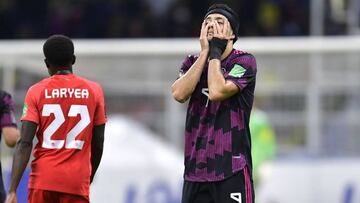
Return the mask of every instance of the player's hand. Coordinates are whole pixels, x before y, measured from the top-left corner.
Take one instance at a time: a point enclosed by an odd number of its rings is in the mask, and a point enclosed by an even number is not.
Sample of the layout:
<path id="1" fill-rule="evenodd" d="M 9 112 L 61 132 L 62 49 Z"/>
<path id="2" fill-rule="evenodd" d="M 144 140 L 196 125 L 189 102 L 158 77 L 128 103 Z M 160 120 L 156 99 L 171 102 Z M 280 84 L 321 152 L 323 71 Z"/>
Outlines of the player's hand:
<path id="1" fill-rule="evenodd" d="M 227 40 L 231 40 L 235 38 L 235 35 L 232 33 L 231 28 L 229 21 L 225 18 L 224 19 L 224 24 L 223 29 L 222 29 L 217 21 L 213 22 L 215 23 L 214 28 L 214 37 L 221 39 Z"/>
<path id="2" fill-rule="evenodd" d="M 10 192 L 7 197 L 5 203 L 17 203 L 17 199 L 16 194 L 15 192 Z"/>
<path id="3" fill-rule="evenodd" d="M 201 51 L 205 51 L 208 52 L 209 50 L 209 43 L 207 37 L 209 26 L 209 24 L 206 24 L 205 19 L 202 24 L 200 35 L 200 39 Z"/>

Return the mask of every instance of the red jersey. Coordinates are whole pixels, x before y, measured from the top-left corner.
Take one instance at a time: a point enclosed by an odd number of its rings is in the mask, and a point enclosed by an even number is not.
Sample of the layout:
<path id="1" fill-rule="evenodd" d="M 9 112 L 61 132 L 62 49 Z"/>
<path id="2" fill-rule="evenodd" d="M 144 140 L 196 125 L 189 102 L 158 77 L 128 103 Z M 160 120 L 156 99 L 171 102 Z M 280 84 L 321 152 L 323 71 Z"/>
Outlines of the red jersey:
<path id="1" fill-rule="evenodd" d="M 41 81 L 29 88 L 25 100 L 23 114 L 21 120 L 31 121 L 38 124 L 38 129 L 36 135 L 38 142 L 35 147 L 33 153 L 34 159 L 31 164 L 31 172 L 29 182 L 29 188 L 63 192 L 73 194 L 89 196 L 89 191 L 91 171 L 91 146 L 93 126 L 105 124 L 106 120 L 103 91 L 100 85 L 96 83 L 72 74 L 67 75 L 54 75 Z"/>

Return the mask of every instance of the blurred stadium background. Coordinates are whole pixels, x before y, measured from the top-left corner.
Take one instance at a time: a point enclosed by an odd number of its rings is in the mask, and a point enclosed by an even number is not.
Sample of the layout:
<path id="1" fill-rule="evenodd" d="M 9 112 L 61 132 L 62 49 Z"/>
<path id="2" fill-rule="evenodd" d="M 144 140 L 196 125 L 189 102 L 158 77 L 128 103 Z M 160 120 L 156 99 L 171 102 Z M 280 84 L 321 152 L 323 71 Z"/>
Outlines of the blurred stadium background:
<path id="1" fill-rule="evenodd" d="M 181 195 L 183 130 L 186 106 L 177 103 L 172 99 L 170 87 L 178 75 L 178 70 L 185 56 L 199 51 L 198 34 L 200 24 L 206 9 L 213 1 L 161 0 L 75 1 L 40 0 L 36 1 L 0 0 L 0 87 L 12 93 L 17 103 L 17 115 L 19 119 L 25 93 L 29 86 L 47 76 L 47 72 L 43 63 L 42 44 L 50 34 L 59 33 L 65 34 L 74 39 L 77 62 L 74 67 L 75 73 L 101 83 L 104 88 L 109 119 L 106 135 L 104 158 L 92 188 L 92 202 L 151 203 L 178 203 Z M 261 183 L 257 189 L 258 203 L 351 203 L 360 202 L 360 5 L 359 0 L 284 0 L 232 1 L 224 1 L 240 13 L 240 38 L 234 47 L 253 53 L 257 57 L 258 71 L 256 94 L 256 106 L 266 113 L 275 131 L 277 150 L 275 159 L 263 165 Z M 3 172 L 9 174 L 12 151 L 2 145 Z M 26 197 L 25 189 L 19 194 Z M 26 179 L 22 188 L 26 187 Z"/>

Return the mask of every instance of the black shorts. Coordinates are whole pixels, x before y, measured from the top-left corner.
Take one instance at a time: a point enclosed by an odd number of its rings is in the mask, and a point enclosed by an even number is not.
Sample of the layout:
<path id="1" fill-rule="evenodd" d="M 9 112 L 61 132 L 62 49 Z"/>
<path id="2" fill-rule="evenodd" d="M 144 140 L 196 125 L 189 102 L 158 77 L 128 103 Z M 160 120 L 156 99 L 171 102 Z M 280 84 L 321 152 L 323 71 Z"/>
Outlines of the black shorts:
<path id="1" fill-rule="evenodd" d="M 253 182 L 249 172 L 246 167 L 245 169 L 230 177 L 222 181 L 214 182 L 196 182 L 184 181 L 182 197 L 182 203 L 254 203 L 254 198 Z"/>

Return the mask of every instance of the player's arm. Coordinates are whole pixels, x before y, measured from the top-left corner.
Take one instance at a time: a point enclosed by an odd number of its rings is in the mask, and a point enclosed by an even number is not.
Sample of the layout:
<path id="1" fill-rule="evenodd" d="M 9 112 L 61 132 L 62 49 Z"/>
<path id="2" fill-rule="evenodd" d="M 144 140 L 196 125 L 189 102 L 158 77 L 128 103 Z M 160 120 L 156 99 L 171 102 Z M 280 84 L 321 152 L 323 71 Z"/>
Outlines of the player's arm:
<path id="1" fill-rule="evenodd" d="M 220 60 L 216 59 L 212 59 L 209 63 L 208 77 L 209 97 L 210 101 L 221 101 L 226 99 L 234 95 L 240 91 L 239 87 L 231 81 L 225 79 L 221 70 L 221 64 Z"/>
<path id="2" fill-rule="evenodd" d="M 4 138 L 5 144 L 10 147 L 14 147 L 20 136 L 20 132 L 17 128 L 16 121 L 14 114 L 14 103 L 12 99 L 11 95 L 6 93 L 1 103 L 2 103 L 2 111 L 0 119 L 0 126 L 2 126 L 2 135 Z"/>
<path id="3" fill-rule="evenodd" d="M 14 147 L 20 136 L 20 132 L 19 131 L 16 127 L 10 126 L 8 127 L 3 127 L 2 130 L 2 134 L 4 138 L 5 142 L 5 144 L 9 147 Z"/>
<path id="4" fill-rule="evenodd" d="M 239 87 L 231 81 L 225 79 L 221 70 L 221 57 L 228 44 L 228 41 L 233 39 L 235 37 L 230 30 L 230 25 L 228 21 L 224 18 L 224 26 L 222 30 L 220 28 L 218 22 L 215 22 L 214 29 L 214 38 L 211 40 L 210 45 L 209 62 L 208 77 L 209 99 L 212 101 L 221 101 L 226 99 L 232 96 L 240 91 Z"/>
<path id="5" fill-rule="evenodd" d="M 208 57 L 209 48 L 209 44 L 207 38 L 208 25 L 206 25 L 204 20 L 202 26 L 200 35 L 200 39 L 201 51 L 198 58 L 188 71 L 173 83 L 172 88 L 172 94 L 175 100 L 176 100 L 181 103 L 183 103 L 188 100 L 195 88 L 200 79 L 203 69 Z"/>
<path id="6" fill-rule="evenodd" d="M 204 66 L 207 59 L 207 53 L 203 52 L 201 52 L 198 59 L 195 62 L 190 68 L 187 72 L 174 82 L 172 86 L 172 94 L 175 100 L 176 100 L 181 103 L 183 103 L 187 101 L 191 95 L 200 79 L 203 69 Z"/>
<path id="7" fill-rule="evenodd" d="M 105 124 L 102 125 L 94 126 L 93 131 L 93 136 L 91 146 L 91 162 L 92 168 L 90 180 L 90 184 L 92 182 L 99 165 L 102 157 L 103 149 L 104 138 Z"/>
<path id="8" fill-rule="evenodd" d="M 12 171 L 10 188 L 9 189 L 9 198 L 13 197 L 15 195 L 16 197 L 16 190 L 25 169 L 29 160 L 31 153 L 33 144 L 33 139 L 35 135 L 37 128 L 37 124 L 33 122 L 29 121 L 23 121 L 22 123 L 21 132 L 21 136 L 15 148 L 15 153 L 13 159 Z"/>

